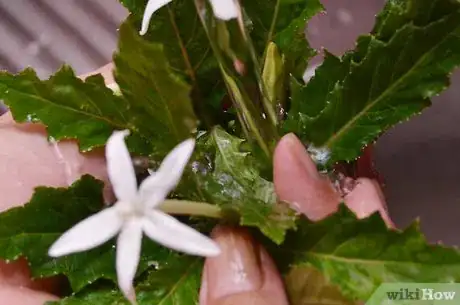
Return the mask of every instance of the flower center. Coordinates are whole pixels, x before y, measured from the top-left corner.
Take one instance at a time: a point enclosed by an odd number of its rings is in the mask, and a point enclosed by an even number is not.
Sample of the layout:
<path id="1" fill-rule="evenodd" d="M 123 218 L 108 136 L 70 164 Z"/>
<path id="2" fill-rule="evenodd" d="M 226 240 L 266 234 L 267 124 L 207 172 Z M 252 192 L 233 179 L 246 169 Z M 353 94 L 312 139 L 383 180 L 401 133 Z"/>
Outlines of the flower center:
<path id="1" fill-rule="evenodd" d="M 134 217 L 139 218 L 144 216 L 144 209 L 143 205 L 139 202 L 138 201 L 128 202 L 123 202 L 119 201 L 116 205 L 119 212 L 121 216 L 125 219 L 132 218 Z"/>

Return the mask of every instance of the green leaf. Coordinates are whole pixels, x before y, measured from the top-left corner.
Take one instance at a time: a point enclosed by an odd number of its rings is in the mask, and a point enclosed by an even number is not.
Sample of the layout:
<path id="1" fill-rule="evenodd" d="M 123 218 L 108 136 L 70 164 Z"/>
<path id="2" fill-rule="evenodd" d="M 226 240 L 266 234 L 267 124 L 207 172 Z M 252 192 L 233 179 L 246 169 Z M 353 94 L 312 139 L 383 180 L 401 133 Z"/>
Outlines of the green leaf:
<path id="1" fill-rule="evenodd" d="M 252 23 L 251 30 L 251 35 L 254 41 L 255 46 L 260 52 L 264 51 L 270 41 L 273 41 L 279 47 L 289 63 L 289 72 L 293 73 L 296 77 L 300 78 L 304 72 L 309 58 L 315 55 L 315 51 L 310 48 L 305 35 L 306 24 L 310 18 L 324 9 L 319 0 L 255 0 L 244 2 L 244 9 Z M 276 10 L 279 13 L 275 16 Z"/>
<path id="2" fill-rule="evenodd" d="M 191 99 L 191 87 L 172 71 L 164 52 L 162 45 L 146 42 L 138 36 L 137 31 L 127 21 L 120 29 L 119 50 L 114 59 L 116 66 L 116 77 L 123 96 L 116 95 L 105 86 L 101 75 L 90 77 L 84 82 L 76 77 L 71 68 L 65 66 L 48 80 L 43 81 L 38 78 L 33 70 L 27 69 L 18 75 L 14 75 L 4 72 L 0 72 L 0 96 L 10 107 L 15 119 L 21 122 L 40 122 L 46 125 L 49 136 L 56 140 L 69 139 L 77 139 L 83 152 L 103 145 L 114 129 L 130 129 L 133 135 L 128 143 L 131 151 L 143 154 L 151 154 L 151 149 L 146 143 L 152 143 L 156 151 L 164 154 L 181 141 L 189 137 L 196 128 L 196 118 L 193 111 Z"/>
<path id="3" fill-rule="evenodd" d="M 143 13 L 148 0 L 119 0 L 121 4 L 122 4 L 133 14 L 140 16 L 142 16 Z"/>
<path id="4" fill-rule="evenodd" d="M 172 254 L 165 260 L 168 264 L 155 264 L 155 268 L 148 271 L 148 273 L 144 278 L 136 284 L 137 301 L 139 305 L 149 305 L 153 304 L 172 305 L 198 305 L 198 294 L 201 282 L 201 271 L 203 267 L 203 260 L 195 257 L 189 257 L 176 254 Z M 64 305 L 120 305 L 124 304 L 129 305 L 129 303 L 121 293 L 115 290 L 115 287 L 106 285 L 102 286 L 95 285 L 89 287 L 80 293 L 56 302 L 51 302 L 47 304 Z"/>
<path id="5" fill-rule="evenodd" d="M 129 21 L 123 24 L 119 31 L 119 51 L 114 55 L 115 71 L 115 77 L 123 95 L 130 102 L 130 107 L 135 108 L 140 113 L 147 113 L 151 120 L 147 120 L 142 115 L 132 119 L 141 124 L 149 124 L 152 132 L 148 137 L 154 144 L 156 150 L 165 154 L 181 141 L 191 137 L 191 133 L 195 131 L 197 122 L 194 113 L 190 96 L 191 90 L 190 86 L 181 79 L 178 75 L 174 74 L 168 62 L 163 45 L 146 41 L 139 36 L 136 30 Z"/>
<path id="6" fill-rule="evenodd" d="M 313 266 L 320 270 L 325 277 L 327 281 L 338 286 L 344 295 L 352 299 L 365 300 L 384 282 L 408 282 L 429 283 L 456 282 L 460 280 L 460 250 L 434 245 L 428 245 L 426 240 L 420 231 L 418 221 L 403 231 L 399 231 L 387 228 L 380 215 L 376 213 L 365 219 L 357 219 L 356 215 L 345 206 L 341 205 L 338 212 L 319 222 L 311 222 L 303 218 L 298 222 L 297 231 L 292 231 L 288 234 L 282 248 L 272 249 L 272 254 L 277 258 L 280 267 L 286 271 L 301 266 Z"/>
<path id="7" fill-rule="evenodd" d="M 113 94 L 113 92 L 104 85 L 104 81 L 100 75 L 89 77 L 85 82 L 76 77 L 72 69 L 68 66 L 64 66 L 48 80 L 41 81 L 33 70 L 29 68 L 16 75 L 5 72 L 0 72 L 0 97 L 9 106 L 15 120 L 19 122 L 40 122 L 46 125 L 49 136 L 56 140 L 71 139 L 78 139 L 81 150 L 87 151 L 99 146 L 103 146 L 114 129 L 135 129 L 130 120 L 130 116 L 127 112 L 129 106 L 124 99 Z M 137 135 L 135 143 L 131 148 L 135 151 L 144 151 L 145 141 Z"/>
<path id="8" fill-rule="evenodd" d="M 225 92 L 225 87 L 215 58 L 212 51 L 206 34 L 197 15 L 194 1 L 184 0 L 176 0 L 161 8 L 152 16 L 149 29 L 146 35 L 142 37 L 145 41 L 162 44 L 167 58 L 172 70 L 191 84 L 192 88 L 192 95 L 196 112 L 202 122 L 211 126 L 216 123 L 216 110 L 208 106 L 214 103 L 220 103 Z M 128 20 L 138 32 L 147 0 L 123 0 L 123 4 L 133 13 Z"/>
<path id="9" fill-rule="evenodd" d="M 114 263 L 112 249 L 108 247 L 102 247 L 95 250 L 74 256 L 70 256 L 57 259 L 53 259 L 47 255 L 50 245 L 65 231 L 78 222 L 101 209 L 103 205 L 102 191 L 103 183 L 89 176 L 84 176 L 67 189 L 59 188 L 41 187 L 37 188 L 30 202 L 22 207 L 17 207 L 0 214 L 0 257 L 7 260 L 15 260 L 22 256 L 26 257 L 30 264 L 33 277 L 49 277 L 58 274 L 63 274 L 67 276 L 74 291 L 77 291 L 86 285 L 100 277 L 105 271 L 109 271 L 104 277 L 115 279 L 112 264 Z"/>
<path id="10" fill-rule="evenodd" d="M 284 85 L 286 74 L 285 76 L 284 58 L 279 53 L 278 47 L 271 41 L 267 47 L 265 62 L 262 72 L 262 80 L 265 86 L 268 100 L 271 104 L 271 106 L 275 111 L 278 103 L 280 105 L 283 107 L 285 106 L 285 91 Z"/>
<path id="11" fill-rule="evenodd" d="M 206 154 L 213 152 L 212 163 L 212 169 L 203 175 L 197 175 L 202 187 L 211 201 L 224 207 L 236 211 L 241 217 L 240 224 L 256 227 L 278 244 L 283 241 L 286 230 L 293 228 L 295 224 L 295 217 L 294 212 L 284 204 L 277 201 L 273 183 L 268 181 L 261 177 L 255 158 L 248 152 L 243 152 L 241 148 L 243 140 L 226 133 L 223 129 L 216 126 L 209 135 L 201 140 L 206 142 Z"/>
<path id="12" fill-rule="evenodd" d="M 360 304 L 349 300 L 343 296 L 338 287 L 328 282 L 322 273 L 312 266 L 305 264 L 306 265 L 293 267 L 285 278 L 285 285 L 290 302 L 291 305 L 356 305 Z"/>
<path id="13" fill-rule="evenodd" d="M 394 125 L 418 113 L 431 104 L 429 98 L 438 94 L 448 86 L 450 72 L 460 64 L 460 3 L 447 0 L 436 0 L 421 6 L 418 1 L 390 1 L 383 13 L 379 17 L 379 21 L 373 34 L 361 37 L 358 41 L 357 49 L 345 55 L 341 61 L 330 58 L 328 67 L 320 67 L 317 72 L 327 77 L 317 76 L 322 80 L 313 80 L 301 89 L 295 88 L 293 99 L 296 108 L 291 112 L 285 126 L 285 132 L 294 131 L 317 147 L 325 147 L 331 151 L 330 163 L 341 160 L 352 160 L 358 156 L 362 147 L 373 141 L 380 133 Z M 305 108 L 316 108 L 313 117 Z M 318 115 L 318 107 L 306 105 L 325 105 Z M 340 78 L 346 70 L 346 77 Z"/>
<path id="14" fill-rule="evenodd" d="M 152 18 L 149 31 L 144 39 L 153 42 L 161 42 L 164 46 L 166 55 L 173 70 L 185 77 L 192 84 L 194 105 L 198 116 L 208 127 L 219 123 L 219 110 L 209 106 L 221 103 L 226 89 L 216 61 L 211 50 L 205 31 L 201 25 L 193 1 L 183 0 L 176 0 L 158 10 Z M 252 24 L 251 31 L 261 57 L 268 41 L 274 40 L 286 55 L 290 73 L 295 72 L 296 77 L 300 78 L 305 69 L 308 58 L 314 55 L 314 51 L 309 48 L 305 36 L 306 21 L 323 8 L 318 0 L 300 1 L 279 1 L 279 11 L 270 35 L 269 33 L 272 25 L 273 13 L 278 1 L 273 0 L 269 1 L 254 1 L 245 3 L 244 7 L 248 20 L 247 24 Z M 140 22 L 147 0 L 123 0 L 121 2 L 134 14 L 129 18 L 137 30 L 140 26 Z"/>
<path id="15" fill-rule="evenodd" d="M 302 127 L 303 122 L 302 118 L 306 116 L 314 118 L 320 114 L 334 94 L 334 88 L 338 82 L 344 79 L 349 70 L 349 62 L 341 62 L 339 58 L 326 51 L 325 52 L 324 60 L 321 66 L 316 69 L 314 76 L 307 85 L 293 77 L 290 80 L 291 102 L 289 117 L 284 126 L 295 130 Z M 307 138 L 311 138 L 315 131 L 305 127 L 305 134 Z"/>
<path id="16" fill-rule="evenodd" d="M 213 58 L 207 36 L 202 26 L 195 8 L 194 1 L 182 0 L 176 0 L 159 9 L 153 16 L 151 20 L 149 30 L 146 35 L 141 38 L 145 41 L 162 44 L 171 67 L 174 71 L 189 79 L 192 83 L 196 82 L 198 75 L 204 75 L 211 69 L 217 69 L 217 63 Z M 147 0 L 128 0 L 123 3 L 134 13 L 126 21 L 131 23 L 137 32 L 139 31 L 143 13 Z"/>
<path id="17" fill-rule="evenodd" d="M 305 37 L 306 22 L 313 16 L 324 9 L 319 0 L 256 0 L 245 2 L 243 8 L 246 12 L 247 24 L 255 45 L 261 56 L 269 41 L 274 41 L 292 61 L 294 67 L 299 62 L 302 66 L 297 69 L 304 73 L 307 57 L 314 56 L 314 51 L 310 49 Z M 170 58 L 176 58 L 179 64 L 172 66 L 177 67 L 182 66 L 184 61 L 177 38 L 180 37 L 189 57 L 191 63 L 202 62 L 204 67 L 217 68 L 215 61 L 211 59 L 210 48 L 206 36 L 200 24 L 193 1 L 181 0 L 175 0 L 166 7 L 161 9 L 152 17 L 151 26 L 147 39 L 167 44 L 168 54 L 176 54 Z M 146 0 L 120 0 L 140 21 L 147 1 Z M 274 15 L 278 5 L 277 16 Z"/>
<path id="18" fill-rule="evenodd" d="M 52 258 L 48 256 L 48 250 L 52 243 L 58 239 L 61 234 L 80 221 L 100 211 L 103 207 L 102 189 L 103 183 L 90 176 L 86 175 L 67 189 L 59 188 L 41 187 L 37 188 L 30 202 L 21 207 L 14 208 L 0 214 L 0 258 L 7 260 L 14 260 L 24 256 L 30 264 L 33 277 L 37 278 L 48 277 L 60 274 L 66 275 L 69 280 L 73 291 L 77 292 L 99 279 L 105 279 L 117 283 L 115 268 L 115 249 L 114 240 L 92 250 L 58 258 Z M 146 237 L 143 242 L 141 260 L 136 274 L 140 275 L 152 265 L 156 271 L 151 273 L 151 277 L 158 273 L 158 278 L 156 282 L 151 279 L 151 284 L 160 286 L 159 279 L 170 272 L 171 282 L 183 275 L 184 289 L 196 280 L 195 268 L 200 268 L 201 264 L 199 259 L 179 254 L 157 244 Z M 185 275 L 185 271 L 180 268 L 192 268 L 190 280 Z M 174 285 L 164 277 L 164 285 Z M 171 293 L 170 298 L 177 296 L 175 292 Z M 178 294 L 186 293 L 179 289 Z M 162 295 L 157 291 L 155 295 Z"/>

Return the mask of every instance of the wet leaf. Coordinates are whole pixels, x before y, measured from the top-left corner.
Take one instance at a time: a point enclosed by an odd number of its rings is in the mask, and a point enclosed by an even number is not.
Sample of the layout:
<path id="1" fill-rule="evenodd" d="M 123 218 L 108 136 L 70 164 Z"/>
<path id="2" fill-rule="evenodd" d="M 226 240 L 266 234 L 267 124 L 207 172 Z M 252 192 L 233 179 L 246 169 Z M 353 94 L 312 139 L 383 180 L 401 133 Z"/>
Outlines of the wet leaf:
<path id="1" fill-rule="evenodd" d="M 200 183 L 211 200 L 217 204 L 235 211 L 241 216 L 240 225 L 256 227 L 277 243 L 282 243 L 286 230 L 294 228 L 296 218 L 293 210 L 283 203 L 279 202 L 275 193 L 273 183 L 261 177 L 256 158 L 249 152 L 240 150 L 244 141 L 229 134 L 222 129 L 215 127 L 205 140 L 208 152 L 213 154 L 213 168 L 211 173 L 199 177 Z"/>

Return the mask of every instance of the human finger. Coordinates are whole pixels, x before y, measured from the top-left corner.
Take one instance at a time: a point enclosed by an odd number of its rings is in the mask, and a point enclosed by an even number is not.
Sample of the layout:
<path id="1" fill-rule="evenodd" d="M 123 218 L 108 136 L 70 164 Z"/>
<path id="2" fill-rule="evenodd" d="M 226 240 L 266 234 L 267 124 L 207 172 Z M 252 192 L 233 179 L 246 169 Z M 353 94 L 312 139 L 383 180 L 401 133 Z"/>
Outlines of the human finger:
<path id="1" fill-rule="evenodd" d="M 0 286 L 0 296 L 1 304 L 16 305 L 42 305 L 49 301 L 55 301 L 59 299 L 55 296 L 44 292 L 35 291 L 25 287 Z"/>
<path id="2" fill-rule="evenodd" d="M 318 172 L 315 164 L 302 144 L 294 134 L 288 134 L 282 138 L 275 149 L 274 158 L 274 181 L 276 191 L 280 199 L 289 203 L 296 210 L 306 215 L 313 220 L 319 220 L 336 211 L 340 202 L 344 201 L 359 217 L 366 217 L 378 210 L 388 225 L 392 225 L 387 213 L 385 201 L 379 186 L 373 180 L 365 178 L 356 179 L 352 186 L 343 197 L 339 193 L 328 178 Z"/>
<path id="3" fill-rule="evenodd" d="M 264 248 L 254 240 L 246 230 L 241 228 L 225 227 L 221 226 L 216 228 L 212 234 L 213 239 L 218 243 L 221 248 L 222 252 L 218 257 L 208 258 L 206 261 L 203 273 L 200 295 L 200 305 L 238 305 L 242 304 L 251 305 L 287 305 L 288 303 L 281 278 L 277 270 L 275 265 Z"/>

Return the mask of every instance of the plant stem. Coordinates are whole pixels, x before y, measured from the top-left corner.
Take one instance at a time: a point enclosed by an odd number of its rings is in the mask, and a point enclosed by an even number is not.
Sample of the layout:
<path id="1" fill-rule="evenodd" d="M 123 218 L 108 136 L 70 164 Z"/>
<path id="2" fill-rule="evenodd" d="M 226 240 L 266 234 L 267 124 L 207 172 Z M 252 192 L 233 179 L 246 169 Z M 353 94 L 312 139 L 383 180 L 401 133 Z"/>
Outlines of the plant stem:
<path id="1" fill-rule="evenodd" d="M 279 12 L 279 11 L 281 0 L 277 0 L 273 16 L 271 24 L 268 35 L 267 36 L 267 41 L 266 45 L 268 46 L 272 39 L 276 24 Z"/>
<path id="2" fill-rule="evenodd" d="M 238 113 L 238 117 L 244 129 L 249 131 L 267 157 L 271 160 L 272 154 L 272 150 L 268 145 L 266 140 L 267 136 L 271 140 L 276 139 L 276 127 L 274 124 L 268 125 L 272 128 L 266 128 L 263 124 L 264 119 L 261 112 L 254 105 L 245 89 L 244 84 L 242 84 L 227 65 L 220 49 L 216 42 L 217 40 L 214 32 L 210 33 L 214 28 L 208 24 L 208 21 L 213 21 L 213 19 L 206 20 L 206 18 L 213 18 L 213 16 L 207 17 L 202 12 L 199 0 L 195 0 L 195 4 L 197 11 L 199 17 L 209 41 L 209 43 L 218 63 L 228 92 Z"/>
<path id="3" fill-rule="evenodd" d="M 218 206 L 207 203 L 193 201 L 183 200 L 167 199 L 160 205 L 159 209 L 164 212 L 169 214 L 178 215 L 185 215 L 202 216 L 210 218 L 222 218 L 222 211 Z"/>
<path id="4" fill-rule="evenodd" d="M 178 42 L 187 72 L 194 84 L 198 81 L 197 80 L 194 69 L 192 66 L 189 55 L 183 41 L 176 23 L 174 14 L 172 9 L 168 6 L 168 11 L 170 19 L 170 22 L 172 26 Z"/>
<path id="5" fill-rule="evenodd" d="M 225 82 L 229 92 L 235 103 L 235 106 L 238 106 L 242 113 L 241 116 L 239 114 L 239 119 L 242 120 L 241 125 L 246 123 L 251 131 L 253 136 L 256 140 L 261 148 L 263 150 L 267 157 L 271 157 L 271 152 L 264 139 L 260 132 L 257 122 L 252 114 L 257 112 L 253 110 L 252 113 L 247 107 L 251 105 L 250 100 L 241 85 L 239 87 L 237 81 L 226 73 L 225 69 L 221 69 Z"/>
<path id="6" fill-rule="evenodd" d="M 259 89 L 261 94 L 262 102 L 265 111 L 272 126 L 275 136 L 277 136 L 276 129 L 277 122 L 277 118 L 274 106 L 276 101 L 271 101 L 269 98 L 267 89 L 261 75 L 262 72 L 256 52 L 249 33 L 244 25 L 244 21 L 242 20 L 242 16 L 240 15 L 238 22 L 240 30 L 243 36 L 246 41 L 246 45 L 254 66 L 254 74 L 259 85 Z"/>

